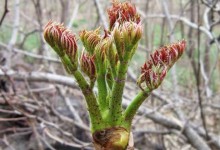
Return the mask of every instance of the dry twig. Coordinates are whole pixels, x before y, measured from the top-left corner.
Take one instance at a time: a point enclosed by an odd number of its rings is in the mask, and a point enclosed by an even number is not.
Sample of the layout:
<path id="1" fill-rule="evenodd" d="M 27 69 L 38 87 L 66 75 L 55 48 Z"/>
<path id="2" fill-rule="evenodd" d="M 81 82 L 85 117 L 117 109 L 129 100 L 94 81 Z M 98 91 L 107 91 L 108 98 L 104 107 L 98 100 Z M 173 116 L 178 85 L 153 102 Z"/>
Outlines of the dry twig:
<path id="1" fill-rule="evenodd" d="M 8 0 L 5 0 L 4 11 L 2 16 L 0 20 L 0 26 L 1 26 L 8 12 L 9 12 L 8 7 Z"/>

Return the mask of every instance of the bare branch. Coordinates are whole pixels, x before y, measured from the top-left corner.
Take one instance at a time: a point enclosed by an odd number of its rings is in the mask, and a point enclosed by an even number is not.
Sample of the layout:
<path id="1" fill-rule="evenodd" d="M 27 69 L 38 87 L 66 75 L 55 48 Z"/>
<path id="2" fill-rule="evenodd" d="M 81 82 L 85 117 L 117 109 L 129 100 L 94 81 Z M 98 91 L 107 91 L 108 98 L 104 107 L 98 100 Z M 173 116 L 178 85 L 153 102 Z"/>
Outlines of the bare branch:
<path id="1" fill-rule="evenodd" d="M 88 145 L 82 145 L 75 143 L 65 141 L 58 137 L 49 132 L 50 131 L 46 128 L 45 127 L 44 132 L 45 134 L 52 139 L 62 144 L 67 145 L 73 147 L 80 148 L 84 148 L 90 146 Z"/>
<path id="2" fill-rule="evenodd" d="M 209 136 L 206 124 L 205 115 L 202 102 L 203 102 L 203 100 L 201 94 L 200 86 L 201 82 L 200 76 L 201 74 L 200 69 L 201 71 L 201 66 L 200 62 L 201 52 L 200 46 L 201 38 L 199 26 L 198 27 L 197 31 L 198 35 L 197 38 L 197 42 L 198 46 L 197 44 L 198 54 L 197 59 L 199 60 L 197 66 L 198 64 L 198 69 L 196 73 L 196 78 L 197 90 L 199 105 L 200 111 L 200 115 L 202 122 L 202 124 L 206 134 L 206 140 L 209 140 Z M 197 0 L 197 19 L 198 19 L 197 21 L 199 24 L 200 20 L 200 9 L 199 0 Z"/>
<path id="3" fill-rule="evenodd" d="M 105 29 L 108 29 L 108 23 L 106 18 L 104 14 L 106 13 L 104 13 L 99 0 L 94 0 L 95 4 L 96 7 L 99 15 L 101 19 Z"/>
<path id="4" fill-rule="evenodd" d="M 20 54 L 32 57 L 38 59 L 50 61 L 50 62 L 61 63 L 61 61 L 55 58 L 53 58 L 46 56 L 36 54 L 29 52 L 28 51 L 15 48 L 12 48 L 12 51 Z M 6 48 L 7 48 L 7 45 L 3 43 L 0 42 L 0 46 L 2 46 Z M 7 49 L 2 49 L 5 50 Z"/>
<path id="5" fill-rule="evenodd" d="M 20 0 L 15 0 L 14 9 L 14 19 L 13 28 L 10 41 L 9 42 L 8 46 L 7 48 L 9 52 L 6 59 L 7 59 L 7 65 L 5 65 L 9 67 L 9 68 L 11 67 L 11 63 L 12 49 L 15 44 L 17 40 L 19 27 L 20 19 L 20 12 L 19 14 L 20 9 L 19 6 Z"/>
<path id="6" fill-rule="evenodd" d="M 8 7 L 8 0 L 5 0 L 4 11 L 2 16 L 0 20 L 0 26 L 1 26 L 5 18 L 7 13 L 9 12 Z"/>
<path id="7" fill-rule="evenodd" d="M 213 36 L 205 27 L 201 26 L 198 27 L 198 25 L 194 23 L 189 21 L 187 18 L 176 15 L 170 15 L 171 20 L 172 19 L 176 19 L 179 20 L 183 22 L 189 26 L 195 29 L 199 28 L 202 32 L 203 32 L 211 39 L 213 39 Z M 139 10 L 140 14 L 145 18 L 162 18 L 167 17 L 163 14 L 154 14 L 146 15 L 142 12 Z"/>
<path id="8" fill-rule="evenodd" d="M 22 81 L 26 80 L 34 82 L 48 82 L 52 84 L 59 84 L 67 86 L 74 88 L 78 88 L 78 86 L 76 86 L 75 82 L 72 78 L 59 75 L 51 74 L 52 73 L 35 72 L 29 72 L 31 73 L 25 72 L 17 72 L 12 70 L 6 71 L 6 72 L 1 69 L 0 70 L 0 76 L 2 77 L 6 75 L 10 76 L 16 80 Z"/>
<path id="9" fill-rule="evenodd" d="M 79 2 L 77 1 L 73 10 L 72 13 L 69 23 L 68 23 L 67 27 L 70 28 L 72 27 L 73 23 L 76 18 L 79 8 Z"/>

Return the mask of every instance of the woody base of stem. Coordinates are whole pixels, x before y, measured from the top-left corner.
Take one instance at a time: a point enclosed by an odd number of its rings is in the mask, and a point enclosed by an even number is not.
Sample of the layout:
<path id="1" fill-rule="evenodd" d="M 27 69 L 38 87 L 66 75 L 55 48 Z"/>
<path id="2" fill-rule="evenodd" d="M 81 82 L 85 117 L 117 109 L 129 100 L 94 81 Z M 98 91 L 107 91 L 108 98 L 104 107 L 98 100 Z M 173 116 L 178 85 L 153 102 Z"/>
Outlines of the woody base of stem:
<path id="1" fill-rule="evenodd" d="M 133 138 L 134 137 L 130 136 L 130 132 L 126 129 L 122 127 L 111 127 L 99 131 L 95 131 L 92 136 L 93 136 L 94 144 L 96 150 L 127 150 L 128 146 L 130 150 L 132 150 L 133 144 Z"/>

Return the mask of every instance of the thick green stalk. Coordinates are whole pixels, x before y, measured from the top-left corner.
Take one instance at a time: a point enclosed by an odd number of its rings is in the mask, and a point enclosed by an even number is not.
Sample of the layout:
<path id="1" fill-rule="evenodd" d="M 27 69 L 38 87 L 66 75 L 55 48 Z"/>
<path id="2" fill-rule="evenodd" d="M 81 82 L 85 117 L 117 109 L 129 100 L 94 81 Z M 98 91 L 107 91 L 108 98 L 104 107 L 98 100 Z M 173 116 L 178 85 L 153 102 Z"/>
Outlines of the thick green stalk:
<path id="1" fill-rule="evenodd" d="M 99 109 L 99 105 L 98 104 L 95 96 L 93 91 L 92 90 L 91 86 L 89 85 L 81 73 L 81 72 L 78 71 L 76 66 L 73 64 L 71 62 L 67 56 L 65 54 L 61 59 L 64 65 L 68 72 L 74 76 L 84 96 L 86 100 L 89 113 L 91 121 L 91 128 L 92 132 L 98 129 L 101 129 L 102 127 L 102 118 L 101 113 Z"/>
<path id="2" fill-rule="evenodd" d="M 73 74 L 75 70 L 76 71 L 77 70 L 77 66 L 71 62 L 71 61 L 66 54 L 62 56 L 60 56 L 61 58 L 61 60 L 66 70 L 69 74 Z"/>
<path id="3" fill-rule="evenodd" d="M 116 77 L 117 66 L 116 57 L 115 59 L 116 55 L 114 52 L 118 51 L 116 49 L 116 47 L 113 43 L 109 49 L 108 55 L 108 59 L 109 65 L 111 69 L 111 73 L 113 77 Z"/>
<path id="4" fill-rule="evenodd" d="M 108 85 L 108 89 L 110 93 L 111 92 L 113 84 L 113 75 L 110 68 L 109 68 L 106 75 L 106 81 Z"/>
<path id="5" fill-rule="evenodd" d="M 122 108 L 122 100 L 123 92 L 127 75 L 127 73 L 128 67 L 133 55 L 133 52 L 136 51 L 137 45 L 137 44 L 127 47 L 125 47 L 125 50 L 123 58 L 120 59 L 120 61 L 119 65 L 117 69 L 117 74 L 115 78 L 114 79 L 113 85 L 111 98 L 110 101 L 110 110 L 109 114 L 111 119 L 110 120 L 112 121 L 113 125 L 118 125 L 118 123 L 121 124 Z M 116 50 L 119 51 L 121 50 Z"/>
<path id="6" fill-rule="evenodd" d="M 128 53 L 127 56 L 123 59 L 125 60 L 120 61 L 119 68 L 118 66 L 117 74 L 116 78 L 114 80 L 112 92 L 112 96 L 110 102 L 110 110 L 109 115 L 114 126 L 118 122 L 120 118 L 121 120 L 122 110 L 122 101 L 123 91 L 127 74 L 128 65 L 129 55 Z"/>
<path id="7" fill-rule="evenodd" d="M 91 127 L 92 132 L 96 130 L 104 128 L 102 126 L 103 122 L 102 117 L 100 112 L 98 102 L 97 104 L 96 98 L 91 88 L 84 78 L 81 73 L 78 70 L 73 73 L 73 74 L 79 85 L 80 89 L 81 89 L 84 96 L 86 100 L 88 109 L 90 115 L 91 123 L 92 126 Z"/>
<path id="8" fill-rule="evenodd" d="M 98 74 L 97 80 L 98 92 L 98 100 L 100 109 L 103 113 L 103 111 L 108 109 L 108 104 L 109 104 L 107 100 L 107 88 L 106 84 L 105 71 L 100 71 Z"/>
<path id="9" fill-rule="evenodd" d="M 123 115 L 123 116 L 128 128 L 130 128 L 132 120 L 135 115 L 137 111 L 141 105 L 149 95 L 151 92 L 147 87 L 144 91 L 140 91 L 132 101 L 131 103 L 126 109 Z"/>

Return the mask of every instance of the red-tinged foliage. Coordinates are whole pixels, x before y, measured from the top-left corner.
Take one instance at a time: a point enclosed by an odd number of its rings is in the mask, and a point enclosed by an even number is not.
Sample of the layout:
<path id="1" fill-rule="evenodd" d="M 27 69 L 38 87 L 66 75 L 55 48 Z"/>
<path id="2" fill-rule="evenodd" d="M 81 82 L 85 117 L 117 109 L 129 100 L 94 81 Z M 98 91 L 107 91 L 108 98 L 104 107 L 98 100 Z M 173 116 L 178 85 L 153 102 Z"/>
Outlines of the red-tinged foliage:
<path id="1" fill-rule="evenodd" d="M 44 37 L 47 42 L 50 46 L 54 48 L 55 47 L 57 53 L 62 55 L 66 54 L 72 58 L 76 58 L 77 51 L 77 47 L 75 35 L 71 33 L 71 31 L 67 29 L 63 26 L 63 24 L 56 23 L 56 22 L 51 21 L 45 26 L 44 33 Z"/>
<path id="2" fill-rule="evenodd" d="M 151 90 L 152 90 L 158 87 L 161 83 L 166 75 L 168 71 L 173 65 L 180 57 L 183 53 L 185 49 L 186 45 L 186 44 L 185 40 L 182 41 L 177 43 L 162 47 L 157 50 L 152 54 L 151 53 L 150 58 L 141 68 L 141 75 L 139 79 L 138 84 L 141 86 L 142 83 L 145 82 L 147 87 Z"/>
<path id="3" fill-rule="evenodd" d="M 98 27 L 98 29 L 90 31 L 85 30 L 81 31 L 79 35 L 81 40 L 87 51 L 88 52 L 92 55 L 94 52 L 96 46 L 101 40 L 101 36 L 99 34 L 100 30 Z"/>
<path id="4" fill-rule="evenodd" d="M 94 60 L 94 56 L 90 56 L 88 55 L 84 52 L 83 51 L 80 59 L 80 66 L 82 71 L 87 75 L 88 75 L 88 76 L 91 80 L 96 78 L 96 69 Z"/>
<path id="5" fill-rule="evenodd" d="M 140 16 L 137 12 L 136 7 L 129 2 L 123 2 L 121 3 L 116 0 L 114 0 L 113 3 L 112 7 L 108 9 L 108 14 L 110 22 L 110 31 L 114 26 L 117 21 L 120 25 L 121 24 L 124 22 L 130 22 L 130 21 L 134 22 L 138 24 L 140 21 Z"/>

